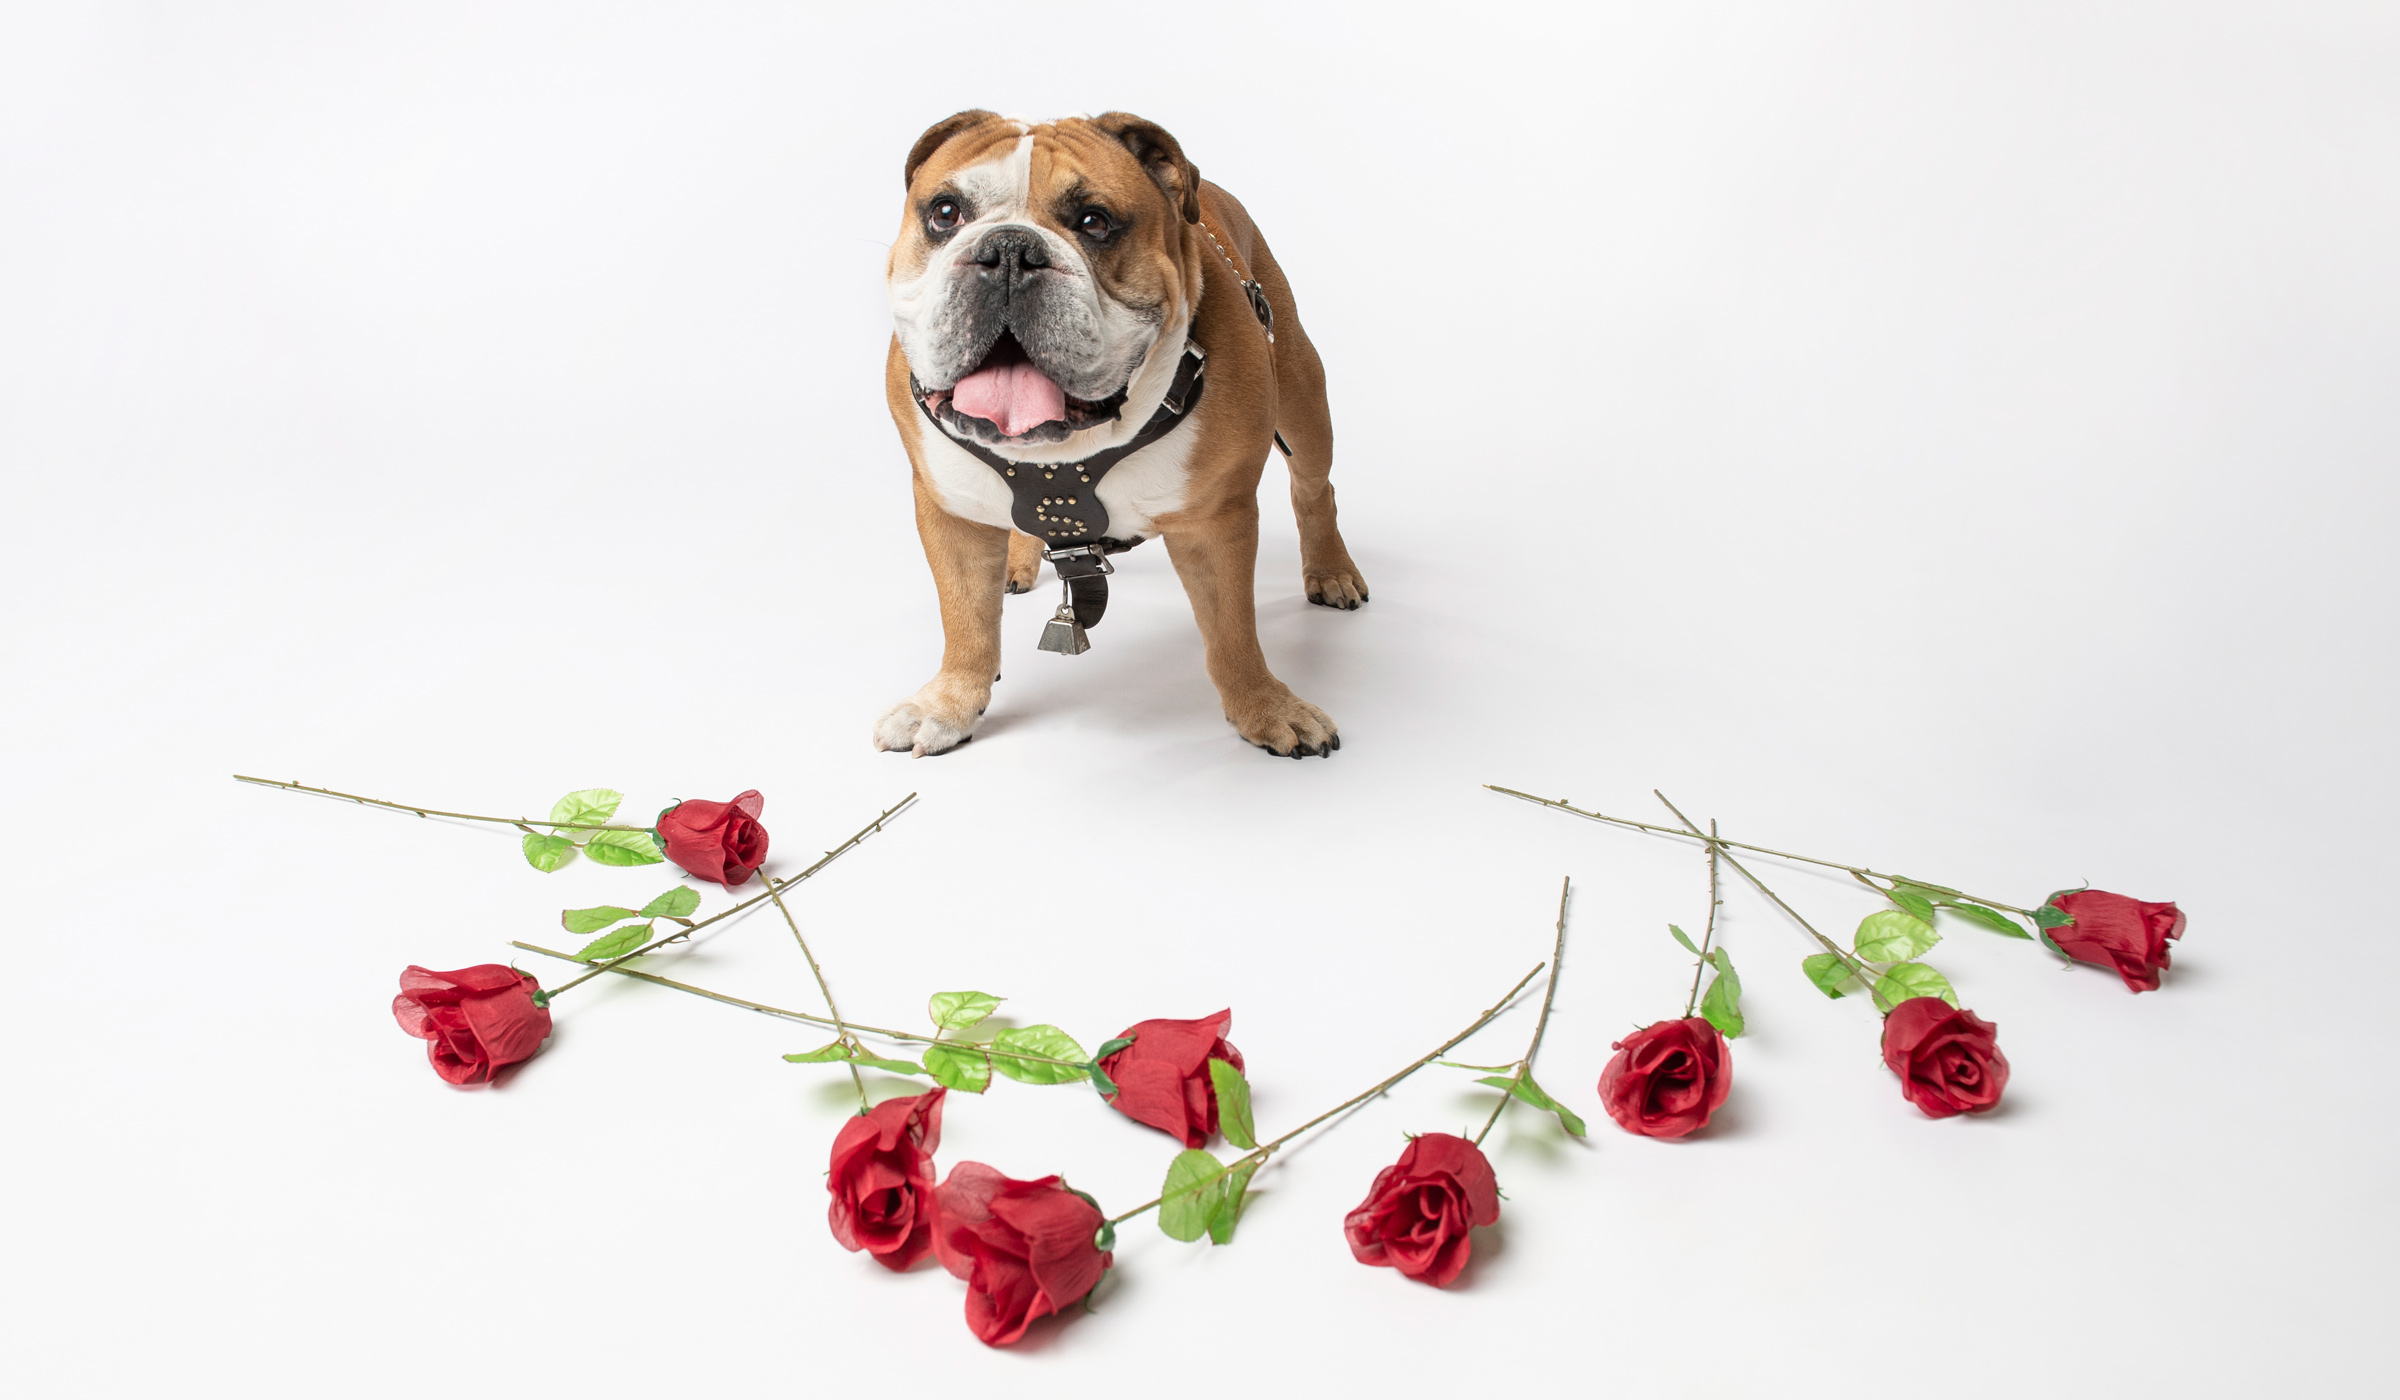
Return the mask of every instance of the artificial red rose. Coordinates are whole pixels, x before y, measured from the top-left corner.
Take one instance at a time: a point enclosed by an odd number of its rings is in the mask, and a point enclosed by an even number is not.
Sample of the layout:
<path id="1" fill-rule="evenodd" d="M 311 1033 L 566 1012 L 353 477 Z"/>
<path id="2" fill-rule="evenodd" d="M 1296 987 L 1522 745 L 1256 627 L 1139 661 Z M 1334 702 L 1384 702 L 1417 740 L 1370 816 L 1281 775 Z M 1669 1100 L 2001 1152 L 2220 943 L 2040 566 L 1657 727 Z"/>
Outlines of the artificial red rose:
<path id="1" fill-rule="evenodd" d="M 2151 903 L 2104 891 L 2087 889 L 2054 895 L 2048 904 L 2068 914 L 2073 923 L 2048 930 L 2049 938 L 2073 958 L 2113 968 L 2132 992 L 2155 990 L 2160 984 L 2160 971 L 2170 966 L 2169 942 L 2183 936 L 2186 918 L 2173 902 Z"/>
<path id="2" fill-rule="evenodd" d="M 1902 1002 L 1885 1018 L 1882 1043 L 1884 1061 L 1901 1080 L 1904 1096 L 1929 1116 L 1937 1118 L 1987 1110 L 1999 1102 L 2010 1073 L 2008 1062 L 1996 1044 L 1996 1026 L 1937 997 L 1915 997 Z"/>
<path id="3" fill-rule="evenodd" d="M 827 1184 L 830 1195 L 829 1224 L 833 1236 L 846 1250 L 869 1252 L 876 1262 L 896 1271 L 909 1269 L 932 1249 L 935 1179 L 933 1152 L 938 1148 L 942 1108 L 948 1090 L 938 1087 L 922 1095 L 888 1100 L 845 1122 L 833 1145 Z"/>
<path id="4" fill-rule="evenodd" d="M 661 813 L 656 828 L 667 859 L 693 875 L 733 888 L 746 882 L 767 856 L 770 837 L 756 819 L 763 808 L 763 798 L 757 790 L 747 790 L 728 802 L 688 799 Z"/>
<path id="5" fill-rule="evenodd" d="M 537 979 L 507 966 L 488 964 L 440 973 L 412 965 L 404 970 L 392 1010 L 402 1029 L 429 1042 L 428 1059 L 444 1080 L 462 1086 L 487 1084 L 498 1070 L 532 1058 L 551 1033 L 551 1014 L 534 1000 L 540 988 Z"/>
<path id="6" fill-rule="evenodd" d="M 1132 1044 L 1098 1062 L 1119 1090 L 1110 1102 L 1129 1117 L 1180 1138 L 1186 1148 L 1200 1148 L 1219 1127 L 1218 1106 L 1207 1060 L 1220 1058 L 1239 1071 L 1245 1066 L 1239 1051 L 1222 1038 L 1232 1019 L 1229 1009 L 1198 1020 L 1155 1019 L 1143 1021 L 1123 1031 L 1117 1039 L 1130 1039 Z"/>
<path id="7" fill-rule="evenodd" d="M 934 1252 L 946 1269 L 969 1284 L 965 1313 L 969 1329 L 986 1345 L 1004 1346 L 1021 1338 L 1032 1321 L 1071 1306 L 1090 1292 L 1114 1260 L 1095 1241 L 1105 1220 L 1098 1208 L 1055 1175 L 1029 1181 L 1011 1179 L 983 1163 L 961 1162 L 935 1192 Z"/>
<path id="8" fill-rule="evenodd" d="M 1681 1138 L 1705 1126 L 1730 1093 L 1730 1050 L 1714 1025 L 1699 1016 L 1652 1024 L 1611 1045 L 1618 1053 L 1607 1063 L 1597 1087 L 1606 1112 L 1627 1132 L 1659 1138 Z"/>
<path id="9" fill-rule="evenodd" d="M 1368 1265 L 1397 1268 L 1403 1275 L 1440 1287 L 1453 1281 L 1471 1256 L 1471 1229 L 1496 1223 L 1500 1213 L 1496 1177 L 1479 1147 L 1461 1137 L 1431 1132 L 1413 1139 L 1395 1163 L 1378 1173 L 1365 1200 L 1345 1218 L 1345 1233 L 1355 1258 Z"/>

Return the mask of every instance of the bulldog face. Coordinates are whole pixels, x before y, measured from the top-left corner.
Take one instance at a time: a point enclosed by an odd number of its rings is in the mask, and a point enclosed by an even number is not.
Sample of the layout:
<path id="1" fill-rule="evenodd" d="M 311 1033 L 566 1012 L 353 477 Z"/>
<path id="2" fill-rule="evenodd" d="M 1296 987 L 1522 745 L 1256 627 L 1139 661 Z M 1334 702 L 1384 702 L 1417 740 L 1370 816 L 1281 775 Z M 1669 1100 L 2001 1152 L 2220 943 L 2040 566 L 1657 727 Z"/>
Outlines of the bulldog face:
<path id="1" fill-rule="evenodd" d="M 1090 429 L 1095 449 L 1121 425 L 1129 436 L 1141 423 L 1122 424 L 1129 401 L 1165 393 L 1167 375 L 1141 372 L 1177 359 L 1200 283 L 1185 225 L 1198 219 L 1197 173 L 1163 129 L 1123 113 L 1035 124 L 974 110 L 930 128 L 908 158 L 903 226 L 889 257 L 887 280 L 896 333 L 929 412 L 954 435 L 1000 448 L 1060 443 Z"/>

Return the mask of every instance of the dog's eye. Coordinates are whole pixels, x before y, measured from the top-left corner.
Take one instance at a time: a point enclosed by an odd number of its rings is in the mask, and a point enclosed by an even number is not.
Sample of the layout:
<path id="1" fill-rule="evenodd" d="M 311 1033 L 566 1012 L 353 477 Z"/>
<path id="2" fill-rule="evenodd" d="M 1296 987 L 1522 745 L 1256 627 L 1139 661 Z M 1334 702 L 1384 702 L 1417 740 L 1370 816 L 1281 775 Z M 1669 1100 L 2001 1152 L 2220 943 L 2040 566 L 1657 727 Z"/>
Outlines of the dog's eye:
<path id="1" fill-rule="evenodd" d="M 1106 213 L 1097 209 L 1087 209 L 1078 216 L 1075 229 L 1081 234 L 1096 241 L 1105 240 L 1114 230 L 1115 226 Z"/>
<path id="2" fill-rule="evenodd" d="M 929 231 L 936 234 L 948 233 L 958 227 L 963 219 L 963 210 L 958 200 L 950 197 L 942 197 L 934 201 L 928 211 L 926 220 Z"/>

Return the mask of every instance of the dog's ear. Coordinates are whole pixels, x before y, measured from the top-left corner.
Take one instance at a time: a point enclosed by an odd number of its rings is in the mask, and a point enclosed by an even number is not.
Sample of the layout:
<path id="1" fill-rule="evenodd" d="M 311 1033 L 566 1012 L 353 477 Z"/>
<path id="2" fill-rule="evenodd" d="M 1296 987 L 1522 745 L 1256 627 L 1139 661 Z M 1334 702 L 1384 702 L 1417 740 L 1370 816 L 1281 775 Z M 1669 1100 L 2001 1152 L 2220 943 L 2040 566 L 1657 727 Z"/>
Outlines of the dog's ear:
<path id="1" fill-rule="evenodd" d="M 907 156 L 904 168 L 904 189 L 912 185 L 915 173 L 950 138 L 966 128 L 997 117 L 996 113 L 981 109 L 970 109 L 949 117 L 927 129 L 918 139 Z"/>
<path id="2" fill-rule="evenodd" d="M 1200 221 L 1199 192 L 1200 177 L 1194 164 L 1185 157 L 1177 140 L 1159 125 L 1128 113 L 1110 111 L 1094 119 L 1094 125 L 1123 143 L 1189 223 Z"/>

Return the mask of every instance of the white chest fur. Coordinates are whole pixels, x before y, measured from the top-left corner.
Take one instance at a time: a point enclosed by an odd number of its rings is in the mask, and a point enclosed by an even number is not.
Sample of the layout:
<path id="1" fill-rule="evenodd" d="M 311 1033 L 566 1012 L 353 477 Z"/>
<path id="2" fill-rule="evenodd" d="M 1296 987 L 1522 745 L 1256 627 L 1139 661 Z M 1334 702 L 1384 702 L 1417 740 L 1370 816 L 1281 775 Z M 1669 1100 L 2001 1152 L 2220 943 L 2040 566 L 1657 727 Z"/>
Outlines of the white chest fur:
<path id="1" fill-rule="evenodd" d="M 1208 405 L 1205 396 L 1186 419 L 1164 437 L 1117 463 L 1099 482 L 1094 493 L 1108 512 L 1108 536 L 1125 541 L 1157 534 L 1156 518 L 1183 508 L 1190 453 L 1201 432 Z M 960 447 L 934 424 L 920 424 L 924 466 L 946 509 L 961 518 L 1005 528 L 1011 526 L 1012 494 L 998 472 Z"/>

